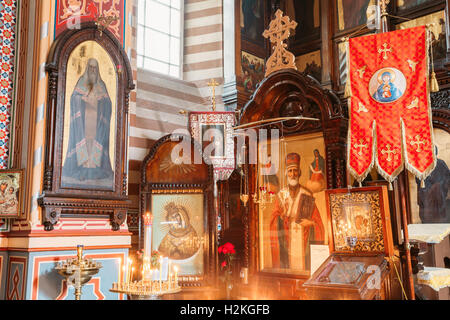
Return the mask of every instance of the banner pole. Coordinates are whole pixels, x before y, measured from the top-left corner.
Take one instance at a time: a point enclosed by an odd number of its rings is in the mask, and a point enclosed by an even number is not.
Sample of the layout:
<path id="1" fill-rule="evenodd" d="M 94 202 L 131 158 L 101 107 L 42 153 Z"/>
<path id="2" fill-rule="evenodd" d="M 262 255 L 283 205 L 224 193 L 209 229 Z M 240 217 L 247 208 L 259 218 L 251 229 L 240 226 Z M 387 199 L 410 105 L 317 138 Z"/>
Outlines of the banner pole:
<path id="1" fill-rule="evenodd" d="M 412 271 L 411 258 L 409 238 L 408 231 L 408 223 L 406 215 L 406 202 L 404 197 L 401 197 L 402 205 L 402 225 L 403 237 L 404 241 L 403 241 L 406 257 L 406 275 L 407 273 L 410 295 L 410 299 L 415 301 L 414 281 L 413 283 Z M 388 3 L 389 5 L 390 0 L 380 0 L 379 4 L 381 12 L 381 22 L 380 20 L 381 28 L 381 33 L 389 32 L 389 28 L 387 18 L 388 14 L 387 9 Z M 398 187 L 401 184 L 397 184 Z"/>

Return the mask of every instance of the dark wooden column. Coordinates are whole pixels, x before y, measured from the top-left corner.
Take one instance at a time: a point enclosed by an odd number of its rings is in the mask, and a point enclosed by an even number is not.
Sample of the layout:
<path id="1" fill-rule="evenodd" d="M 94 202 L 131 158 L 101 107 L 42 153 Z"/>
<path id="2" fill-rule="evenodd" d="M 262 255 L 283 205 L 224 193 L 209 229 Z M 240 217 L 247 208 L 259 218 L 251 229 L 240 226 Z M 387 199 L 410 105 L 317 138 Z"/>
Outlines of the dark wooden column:
<path id="1" fill-rule="evenodd" d="M 447 57 L 449 57 L 450 53 L 450 0 L 446 0 L 446 26 L 447 44 Z"/>
<path id="2" fill-rule="evenodd" d="M 322 56 L 322 85 L 331 90 L 332 85 L 332 81 L 331 76 L 333 61 L 332 38 L 332 8 L 330 0 L 320 0 L 321 22 L 321 28 L 322 50 L 321 48 Z"/>

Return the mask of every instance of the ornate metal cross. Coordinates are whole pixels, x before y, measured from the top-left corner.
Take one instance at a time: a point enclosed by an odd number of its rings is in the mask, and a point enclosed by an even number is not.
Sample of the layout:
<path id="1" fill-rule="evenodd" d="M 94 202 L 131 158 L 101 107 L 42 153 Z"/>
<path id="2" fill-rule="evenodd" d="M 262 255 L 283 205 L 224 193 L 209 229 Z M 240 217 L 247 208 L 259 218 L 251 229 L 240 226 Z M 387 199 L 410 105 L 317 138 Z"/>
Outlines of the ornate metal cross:
<path id="1" fill-rule="evenodd" d="M 426 141 L 420 140 L 420 135 L 416 135 L 415 138 L 416 139 L 415 141 L 413 140 L 410 141 L 410 145 L 413 146 L 415 145 L 416 147 L 416 152 L 418 152 L 418 153 L 422 151 L 421 145 L 424 145 Z"/>
<path id="2" fill-rule="evenodd" d="M 283 12 L 278 9 L 275 14 L 275 19 L 270 22 L 269 29 L 265 30 L 263 34 L 264 37 L 269 39 L 273 46 L 273 53 L 267 62 L 265 75 L 266 77 L 270 74 L 278 70 L 289 68 L 297 69 L 295 63 L 295 56 L 290 52 L 285 49 L 288 46 L 283 42 L 290 37 L 290 29 L 295 29 L 298 25 L 296 21 L 291 21 L 288 16 L 283 16 Z"/>
<path id="3" fill-rule="evenodd" d="M 354 146 L 355 148 L 359 148 L 358 155 L 362 156 L 362 152 L 363 148 L 367 148 L 368 146 L 367 144 L 363 144 L 364 140 L 362 139 L 360 139 L 359 142 L 359 144 L 355 143 Z"/>
<path id="4" fill-rule="evenodd" d="M 208 84 L 209 87 L 212 87 L 212 108 L 214 113 L 216 110 L 216 104 L 215 87 L 216 87 L 220 84 L 216 82 L 215 79 L 211 79 L 211 80 Z"/>
<path id="5" fill-rule="evenodd" d="M 392 145 L 388 144 L 386 145 L 386 149 L 383 149 L 382 152 L 383 156 L 384 154 L 388 154 L 387 161 L 391 162 L 392 160 L 392 159 L 391 155 L 393 154 L 395 155 L 397 153 L 396 150 L 390 150 L 391 146 Z"/>
<path id="6" fill-rule="evenodd" d="M 386 61 L 388 59 L 387 52 L 392 52 L 392 48 L 387 48 L 388 44 L 386 43 L 383 44 L 384 49 L 379 48 L 378 51 L 379 53 L 383 53 L 383 57 Z"/>

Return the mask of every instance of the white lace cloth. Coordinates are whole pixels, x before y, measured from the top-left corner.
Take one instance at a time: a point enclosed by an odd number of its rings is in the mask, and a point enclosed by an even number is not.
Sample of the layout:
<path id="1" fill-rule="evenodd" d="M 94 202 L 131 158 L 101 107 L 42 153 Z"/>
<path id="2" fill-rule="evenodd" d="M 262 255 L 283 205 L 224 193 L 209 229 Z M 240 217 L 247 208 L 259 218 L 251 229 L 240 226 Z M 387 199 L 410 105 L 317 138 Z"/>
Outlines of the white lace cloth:
<path id="1" fill-rule="evenodd" d="M 446 287 L 450 287 L 450 269 L 446 268 L 424 267 L 424 270 L 421 270 L 417 275 L 417 279 L 419 284 L 425 285 L 429 286 L 436 291 Z"/>
<path id="2" fill-rule="evenodd" d="M 409 240 L 416 240 L 423 241 L 429 243 L 440 243 L 446 236 L 450 234 L 450 224 L 409 224 L 408 227 Z"/>

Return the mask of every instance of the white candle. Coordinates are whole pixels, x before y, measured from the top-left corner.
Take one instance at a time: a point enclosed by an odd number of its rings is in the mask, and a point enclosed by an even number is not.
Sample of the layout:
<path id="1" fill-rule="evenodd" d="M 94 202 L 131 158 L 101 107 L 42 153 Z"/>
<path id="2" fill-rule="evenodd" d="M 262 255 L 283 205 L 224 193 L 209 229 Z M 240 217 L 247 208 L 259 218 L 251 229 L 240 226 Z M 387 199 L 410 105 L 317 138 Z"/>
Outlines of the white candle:
<path id="1" fill-rule="evenodd" d="M 171 271 L 170 264 L 171 266 L 171 262 L 169 259 L 168 266 L 168 278 L 169 290 L 171 287 Z"/>
<path id="2" fill-rule="evenodd" d="M 132 267 L 133 263 L 132 259 L 128 259 L 128 266 L 127 275 L 128 273 L 127 283 L 130 283 L 131 282 L 132 274 L 131 275 L 132 271 Z"/>
<path id="3" fill-rule="evenodd" d="M 143 216 L 144 224 L 144 253 L 143 251 L 144 256 L 150 257 L 151 255 L 152 243 L 152 222 L 153 218 L 151 213 L 149 212 Z"/>
<path id="4" fill-rule="evenodd" d="M 175 276 L 175 287 L 179 286 L 178 285 L 178 281 L 177 274 L 178 270 L 177 266 L 174 266 Z"/>
<path id="5" fill-rule="evenodd" d="M 160 256 L 160 280 L 159 278 L 160 284 L 160 290 L 162 290 L 162 268 L 163 258 L 164 257 Z"/>

